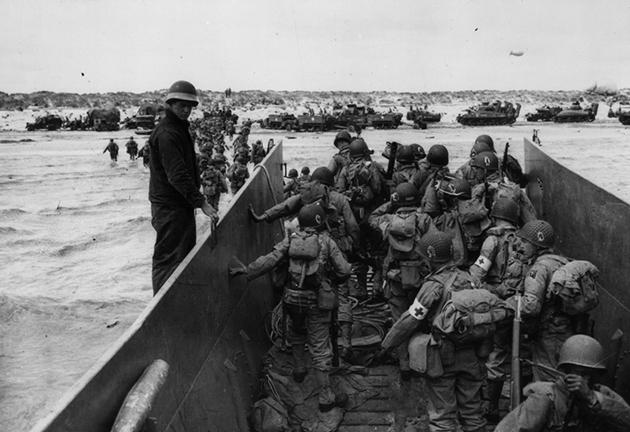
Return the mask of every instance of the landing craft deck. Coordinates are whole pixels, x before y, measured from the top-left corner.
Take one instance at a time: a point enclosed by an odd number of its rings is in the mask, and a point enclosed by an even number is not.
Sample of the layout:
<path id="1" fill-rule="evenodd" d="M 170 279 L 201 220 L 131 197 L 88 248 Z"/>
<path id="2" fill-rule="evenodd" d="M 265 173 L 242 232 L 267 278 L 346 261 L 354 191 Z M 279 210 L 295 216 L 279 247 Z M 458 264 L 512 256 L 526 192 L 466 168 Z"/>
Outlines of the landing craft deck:
<path id="1" fill-rule="evenodd" d="M 217 234 L 203 239 L 182 264 L 136 322 L 110 350 L 74 387 L 51 416 L 36 427 L 35 431 L 108 431 L 125 395 L 142 372 L 154 359 L 161 358 L 170 363 L 170 373 L 150 415 L 157 418 L 157 430 L 179 431 L 212 430 L 248 431 L 246 415 L 257 390 L 257 380 L 261 355 L 269 346 L 261 324 L 273 305 L 270 290 L 263 277 L 248 287 L 240 286 L 229 287 L 225 270 L 229 256 L 236 254 L 244 260 L 250 260 L 269 249 L 281 236 L 280 224 L 252 224 L 245 209 L 251 201 L 257 209 L 270 205 L 280 186 L 282 149 L 279 145 L 263 162 L 271 177 L 260 169 L 237 197 L 219 225 Z M 557 228 L 561 250 L 569 255 L 591 260 L 601 269 L 603 284 L 607 290 L 596 313 L 595 335 L 607 345 L 613 331 L 619 327 L 628 335 L 628 295 L 623 284 L 630 276 L 630 268 L 623 258 L 628 256 L 630 243 L 625 225 L 630 218 L 630 206 L 568 170 L 526 140 L 525 145 L 525 167 L 531 174 L 530 192 L 539 210 Z M 399 387 L 395 367 L 372 368 L 370 375 L 373 385 L 383 388 L 379 397 L 346 414 L 340 430 L 351 431 L 401 429 L 409 416 L 417 415 L 423 423 L 422 404 L 403 404 L 419 400 L 421 393 L 410 398 L 405 388 Z M 630 363 L 624 359 L 617 372 L 617 389 L 628 389 Z"/>

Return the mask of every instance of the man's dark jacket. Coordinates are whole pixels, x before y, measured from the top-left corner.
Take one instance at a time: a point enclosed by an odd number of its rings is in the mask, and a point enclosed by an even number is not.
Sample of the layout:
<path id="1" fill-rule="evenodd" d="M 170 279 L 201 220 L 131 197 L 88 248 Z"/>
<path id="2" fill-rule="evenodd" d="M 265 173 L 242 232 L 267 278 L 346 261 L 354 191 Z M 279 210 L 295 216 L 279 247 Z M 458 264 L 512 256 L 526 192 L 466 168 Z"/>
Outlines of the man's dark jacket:
<path id="1" fill-rule="evenodd" d="M 178 118 L 167 108 L 166 114 L 152 133 L 149 139 L 151 155 L 150 162 L 150 170 L 149 199 L 152 204 L 162 205 L 172 207 L 197 208 L 202 206 L 204 198 L 200 191 L 200 178 L 193 141 L 189 132 L 189 122 Z"/>

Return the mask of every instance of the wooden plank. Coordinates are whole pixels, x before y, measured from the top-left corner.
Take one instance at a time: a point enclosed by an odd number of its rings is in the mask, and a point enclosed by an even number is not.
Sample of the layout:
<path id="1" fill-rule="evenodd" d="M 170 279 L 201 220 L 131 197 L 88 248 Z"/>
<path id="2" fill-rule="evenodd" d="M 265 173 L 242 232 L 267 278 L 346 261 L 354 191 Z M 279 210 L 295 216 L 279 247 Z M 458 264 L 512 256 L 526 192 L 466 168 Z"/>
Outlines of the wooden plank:
<path id="1" fill-rule="evenodd" d="M 361 425 L 365 426 L 378 425 L 382 425 L 389 426 L 393 424 L 394 420 L 394 416 L 392 413 L 384 414 L 381 412 L 354 412 L 350 411 L 345 413 L 342 423 L 344 425 Z"/>

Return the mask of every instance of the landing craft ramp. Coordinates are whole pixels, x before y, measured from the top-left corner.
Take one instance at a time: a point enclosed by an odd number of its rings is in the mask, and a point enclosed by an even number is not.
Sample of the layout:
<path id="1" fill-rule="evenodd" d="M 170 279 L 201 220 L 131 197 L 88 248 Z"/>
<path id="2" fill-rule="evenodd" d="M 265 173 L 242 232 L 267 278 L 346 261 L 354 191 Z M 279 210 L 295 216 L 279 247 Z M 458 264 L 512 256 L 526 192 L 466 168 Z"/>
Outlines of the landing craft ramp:
<path id="1" fill-rule="evenodd" d="M 170 366 L 169 374 L 153 406 L 150 416 L 156 417 L 158 431 L 249 431 L 246 416 L 256 391 L 258 374 L 262 365 L 262 356 L 270 346 L 263 325 L 265 314 L 274 307 L 271 286 L 264 277 L 251 282 L 246 289 L 244 285 L 230 287 L 226 265 L 233 254 L 248 262 L 267 251 L 282 238 L 281 224 L 253 224 L 246 208 L 251 202 L 257 209 L 269 207 L 282 196 L 282 144 L 271 151 L 262 163 L 265 169 L 257 169 L 247 184 L 237 195 L 214 233 L 204 236 L 181 264 L 133 325 L 117 342 L 79 381 L 61 401 L 52 414 L 37 425 L 32 431 L 61 432 L 109 432 L 126 395 L 147 366 L 157 359 L 164 359 Z"/>
<path id="2" fill-rule="evenodd" d="M 557 236 L 556 247 L 567 256 L 591 261 L 600 269 L 600 304 L 591 314 L 594 324 L 594 336 L 603 344 L 608 357 L 608 372 L 617 376 L 609 376 L 608 380 L 626 400 L 630 400 L 630 328 L 630 205 L 575 173 L 549 157 L 540 147 L 524 139 L 525 169 L 531 179 L 527 191 L 541 218 L 550 222 L 554 228 Z M 610 338 L 618 328 L 625 334 L 620 352 Z"/>

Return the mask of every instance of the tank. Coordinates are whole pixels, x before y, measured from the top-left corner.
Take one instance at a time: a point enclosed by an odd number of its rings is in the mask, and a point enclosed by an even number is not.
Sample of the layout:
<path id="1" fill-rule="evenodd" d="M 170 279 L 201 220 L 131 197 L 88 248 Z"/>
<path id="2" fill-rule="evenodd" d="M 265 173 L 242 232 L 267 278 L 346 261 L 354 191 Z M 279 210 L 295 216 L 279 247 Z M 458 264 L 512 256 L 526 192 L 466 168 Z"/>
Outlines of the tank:
<path id="1" fill-rule="evenodd" d="M 396 129 L 401 124 L 402 118 L 402 113 L 377 113 L 375 114 L 369 114 L 367 117 L 367 123 L 376 129 Z"/>
<path id="2" fill-rule="evenodd" d="M 30 122 L 26 124 L 26 128 L 28 131 L 41 130 L 47 130 L 52 131 L 60 129 L 62 126 L 63 122 L 62 118 L 58 115 L 54 114 L 48 114 L 43 116 L 37 117 L 34 122 Z"/>
<path id="3" fill-rule="evenodd" d="M 559 123 L 582 122 L 591 122 L 595 119 L 598 109 L 598 103 L 593 103 L 590 107 L 583 109 L 578 103 L 574 103 L 568 108 L 563 109 L 561 112 L 556 115 L 554 121 Z"/>
<path id="4" fill-rule="evenodd" d="M 524 116 L 528 122 L 547 121 L 554 121 L 555 117 L 558 113 L 562 111 L 562 107 L 558 106 L 551 107 L 546 105 L 539 108 L 536 108 L 536 112 L 532 113 L 528 113 Z"/>
<path id="5" fill-rule="evenodd" d="M 428 110 L 426 105 L 423 109 L 410 107 L 410 111 L 407 112 L 406 119 L 410 121 L 414 122 L 414 124 L 422 122 L 423 123 L 429 123 L 440 122 L 441 118 L 441 114 L 433 112 Z"/>
<path id="6" fill-rule="evenodd" d="M 292 130 L 296 129 L 297 123 L 297 119 L 295 115 L 287 113 L 283 113 L 279 114 L 270 114 L 267 118 L 263 119 L 261 123 L 261 127 L 266 129 L 283 130 Z"/>
<path id="7" fill-rule="evenodd" d="M 333 117 L 327 114 L 305 114 L 307 113 L 297 116 L 297 130 L 302 131 L 327 131 L 333 129 L 334 123 Z"/>
<path id="8" fill-rule="evenodd" d="M 521 105 L 517 102 L 515 106 L 509 102 L 503 102 L 497 101 L 492 103 L 484 102 L 480 105 L 469 108 L 464 112 L 458 115 L 456 119 L 460 124 L 467 126 L 477 126 L 504 125 L 513 124 L 516 120 L 520 112 Z"/>

